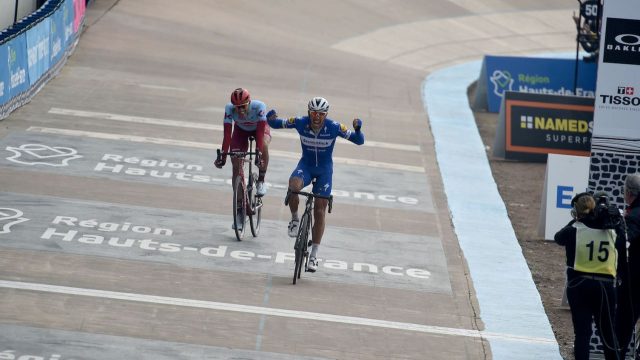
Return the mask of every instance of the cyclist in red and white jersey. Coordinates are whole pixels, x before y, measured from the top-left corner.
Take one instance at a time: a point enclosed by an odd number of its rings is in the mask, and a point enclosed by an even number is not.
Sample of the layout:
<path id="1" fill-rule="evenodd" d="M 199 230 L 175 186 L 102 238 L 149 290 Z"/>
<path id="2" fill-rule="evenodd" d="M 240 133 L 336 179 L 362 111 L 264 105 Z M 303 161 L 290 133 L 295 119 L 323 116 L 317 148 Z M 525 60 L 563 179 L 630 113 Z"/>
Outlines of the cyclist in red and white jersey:
<path id="1" fill-rule="evenodd" d="M 231 93 L 231 102 L 225 105 L 224 126 L 224 135 L 222 145 L 222 152 L 235 151 L 248 151 L 248 140 L 250 136 L 254 136 L 256 140 L 256 149 L 259 154 L 257 158 L 259 171 L 256 193 L 259 196 L 263 196 L 267 193 L 264 181 L 267 170 L 269 159 L 268 146 L 271 140 L 270 129 L 266 121 L 266 106 L 264 102 L 257 100 L 252 100 L 249 91 L 243 88 L 237 88 Z M 242 171 L 242 159 L 232 158 L 233 174 L 232 180 Z M 220 159 L 215 161 L 215 166 L 221 168 L 226 164 L 226 156 L 221 156 Z"/>

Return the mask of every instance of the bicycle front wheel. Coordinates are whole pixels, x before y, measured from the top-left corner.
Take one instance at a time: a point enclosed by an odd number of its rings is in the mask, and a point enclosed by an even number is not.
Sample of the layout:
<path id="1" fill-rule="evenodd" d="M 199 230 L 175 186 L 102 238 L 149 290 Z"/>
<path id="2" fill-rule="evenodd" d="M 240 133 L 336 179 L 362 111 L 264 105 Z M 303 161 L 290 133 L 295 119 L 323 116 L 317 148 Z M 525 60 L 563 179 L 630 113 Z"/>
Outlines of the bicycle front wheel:
<path id="1" fill-rule="evenodd" d="M 253 173 L 250 177 L 249 181 L 250 187 L 248 191 L 249 202 L 251 207 L 251 213 L 249 216 L 251 231 L 253 236 L 256 237 L 259 235 L 261 218 L 262 202 L 262 198 L 257 196 L 257 174 Z"/>
<path id="2" fill-rule="evenodd" d="M 238 241 L 242 241 L 245 231 L 245 220 L 247 215 L 246 202 L 244 195 L 244 182 L 242 176 L 237 176 L 234 183 L 233 196 L 233 209 L 234 229 L 236 237 Z"/>
<path id="3" fill-rule="evenodd" d="M 293 284 L 296 284 L 296 280 L 300 278 L 303 265 L 306 261 L 305 259 L 305 255 L 307 251 L 308 227 L 308 215 L 303 213 L 299 226 L 298 234 L 296 238 L 296 242 L 294 247 L 295 253 L 295 266 L 294 271 Z"/>

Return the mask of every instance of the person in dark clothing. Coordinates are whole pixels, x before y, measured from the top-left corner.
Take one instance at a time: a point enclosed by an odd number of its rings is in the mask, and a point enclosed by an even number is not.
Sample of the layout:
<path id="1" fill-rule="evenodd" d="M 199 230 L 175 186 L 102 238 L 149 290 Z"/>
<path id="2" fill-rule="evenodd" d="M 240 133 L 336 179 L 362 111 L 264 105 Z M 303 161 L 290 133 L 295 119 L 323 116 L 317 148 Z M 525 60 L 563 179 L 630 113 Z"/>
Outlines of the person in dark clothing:
<path id="1" fill-rule="evenodd" d="M 613 227 L 606 209 L 608 204 L 598 204 L 598 210 L 595 198 L 590 193 L 579 193 L 571 200 L 573 220 L 555 234 L 554 241 L 560 245 L 565 246 L 567 270 L 567 296 L 570 306 L 574 331 L 574 352 L 576 360 L 588 360 L 590 339 L 592 334 L 592 316 L 601 335 L 604 346 L 605 360 L 617 360 L 617 342 L 614 329 L 616 298 L 615 283 L 619 254 L 625 254 L 626 241 L 622 220 Z"/>
<path id="2" fill-rule="evenodd" d="M 627 239 L 629 243 L 628 252 L 628 259 L 627 266 L 620 269 L 619 276 L 621 280 L 621 284 L 618 290 L 618 298 L 617 323 L 616 330 L 621 350 L 620 354 L 622 359 L 629 345 L 634 328 L 640 316 L 640 195 L 640 173 L 629 174 L 625 179 L 624 192 L 625 203 L 627 206 L 624 217 L 625 218 Z M 640 354 L 636 353 L 634 359 L 640 359 Z"/>

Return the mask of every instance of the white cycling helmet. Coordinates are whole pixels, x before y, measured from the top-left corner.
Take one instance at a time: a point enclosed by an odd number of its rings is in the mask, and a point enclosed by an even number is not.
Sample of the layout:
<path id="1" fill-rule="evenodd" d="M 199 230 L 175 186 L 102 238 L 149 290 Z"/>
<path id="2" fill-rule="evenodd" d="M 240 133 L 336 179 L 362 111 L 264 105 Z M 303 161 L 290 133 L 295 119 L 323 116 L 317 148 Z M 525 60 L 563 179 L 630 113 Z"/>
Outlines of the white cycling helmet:
<path id="1" fill-rule="evenodd" d="M 328 112 L 329 108 L 329 104 L 328 104 L 327 100 L 321 97 L 314 97 L 309 101 L 308 105 L 308 109 L 309 111 L 322 112 Z"/>

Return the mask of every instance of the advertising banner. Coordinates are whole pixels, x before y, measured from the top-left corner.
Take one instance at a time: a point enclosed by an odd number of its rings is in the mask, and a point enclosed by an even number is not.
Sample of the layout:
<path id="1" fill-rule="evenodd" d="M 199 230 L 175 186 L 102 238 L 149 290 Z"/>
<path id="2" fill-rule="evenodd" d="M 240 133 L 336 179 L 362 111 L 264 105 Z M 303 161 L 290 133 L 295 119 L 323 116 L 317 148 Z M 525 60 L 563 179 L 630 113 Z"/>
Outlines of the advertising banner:
<path id="1" fill-rule="evenodd" d="M 73 27 L 74 33 L 77 33 L 80 28 L 85 12 L 85 0 L 73 0 L 74 6 L 74 18 Z"/>
<path id="2" fill-rule="evenodd" d="M 619 0 L 605 3 L 603 14 L 597 87 L 594 114 L 594 123 L 589 180 L 589 188 L 594 191 L 604 191 L 613 196 L 620 207 L 624 201 L 620 188 L 624 181 L 626 174 L 640 172 L 640 2 L 636 0 Z"/>
<path id="3" fill-rule="evenodd" d="M 620 137 L 627 137 L 631 134 L 640 134 L 640 40 L 640 20 L 622 19 L 608 16 L 604 21 L 605 30 L 603 49 L 603 57 L 602 68 L 598 71 L 601 75 L 598 81 L 596 119 L 602 119 L 596 122 L 595 128 L 597 136 Z M 614 4 L 610 6 L 615 8 Z"/>
<path id="4" fill-rule="evenodd" d="M 640 45 L 640 20 L 624 18 L 608 17 L 606 23 L 607 28 L 604 40 L 605 41 L 603 62 L 615 64 L 640 65 L 640 53 L 638 48 Z"/>
<path id="5" fill-rule="evenodd" d="M 546 169 L 544 190 L 542 196 L 541 203 L 539 228 L 539 235 L 543 235 L 545 240 L 553 240 L 555 233 L 563 227 L 572 219 L 570 214 L 571 204 L 571 200 L 576 194 L 586 191 L 588 183 L 589 161 L 589 156 L 576 156 L 553 154 L 549 154 Z"/>
<path id="6" fill-rule="evenodd" d="M 583 156 L 588 157 L 590 153 L 592 128 L 593 124 L 593 105 L 594 99 L 590 98 L 571 96 L 547 95 L 512 92 L 506 92 L 504 103 L 503 118 L 498 120 L 504 123 L 504 131 L 497 130 L 497 134 L 504 133 L 504 139 L 496 139 L 496 141 L 504 141 L 505 158 L 528 160 L 543 160 L 547 157 L 541 155 L 550 153 Z M 538 156 L 526 156 L 526 154 L 538 154 Z"/>
<path id="7" fill-rule="evenodd" d="M 8 102 L 10 98 L 10 93 L 9 89 L 10 83 L 8 55 L 8 48 L 7 44 L 2 44 L 0 47 L 0 106 L 1 106 Z"/>
<path id="8" fill-rule="evenodd" d="M 485 56 L 478 84 L 477 96 L 486 96 L 486 107 L 489 112 L 498 112 L 504 95 L 507 91 L 554 95 L 572 95 L 586 97 L 595 97 L 596 64 L 578 61 L 578 76 L 576 88 L 574 94 L 575 67 L 576 63 L 574 59 L 543 58 L 498 56 Z M 476 98 L 474 107 L 484 107 L 479 104 L 485 100 Z"/>
<path id="9" fill-rule="evenodd" d="M 63 5 L 50 16 L 50 62 L 50 66 L 54 66 L 61 59 L 65 49 L 66 45 L 65 37 L 64 32 L 64 27 L 63 16 L 64 10 Z"/>
<path id="10" fill-rule="evenodd" d="M 49 68 L 50 55 L 50 38 L 51 26 L 49 18 L 45 18 L 40 22 L 26 32 L 27 47 L 28 65 L 29 79 L 30 85 L 34 85 Z"/>
<path id="11" fill-rule="evenodd" d="M 74 0 L 64 0 L 63 4 L 60 9 L 62 9 L 63 13 L 64 38 L 65 44 L 65 48 L 68 48 L 74 40 L 75 36 L 74 27 L 75 10 L 74 9 Z"/>
<path id="12" fill-rule="evenodd" d="M 29 86 L 27 52 L 26 37 L 25 33 L 17 36 L 6 44 L 7 46 L 7 54 L 9 69 L 10 84 L 9 87 L 9 96 L 13 97 L 27 90 Z"/>

